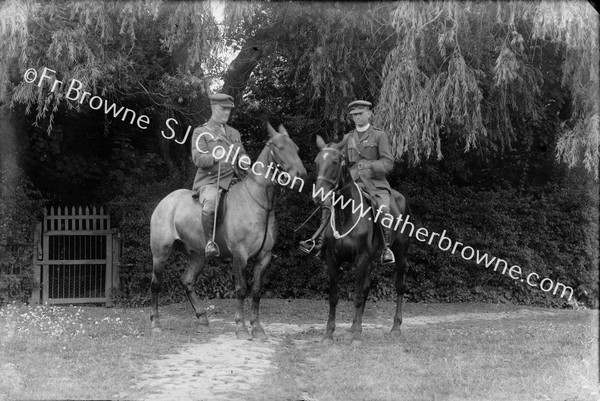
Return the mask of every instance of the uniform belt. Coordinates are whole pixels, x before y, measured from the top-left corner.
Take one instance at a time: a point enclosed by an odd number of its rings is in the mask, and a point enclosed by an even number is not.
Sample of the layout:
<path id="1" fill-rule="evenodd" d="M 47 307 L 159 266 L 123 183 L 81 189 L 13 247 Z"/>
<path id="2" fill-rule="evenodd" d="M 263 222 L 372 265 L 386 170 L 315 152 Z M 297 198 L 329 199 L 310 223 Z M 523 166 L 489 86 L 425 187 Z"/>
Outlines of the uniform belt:
<path id="1" fill-rule="evenodd" d="M 352 162 L 349 161 L 348 164 L 349 168 L 351 168 L 358 164 L 361 161 L 373 161 L 369 159 L 360 159 L 360 160 Z"/>

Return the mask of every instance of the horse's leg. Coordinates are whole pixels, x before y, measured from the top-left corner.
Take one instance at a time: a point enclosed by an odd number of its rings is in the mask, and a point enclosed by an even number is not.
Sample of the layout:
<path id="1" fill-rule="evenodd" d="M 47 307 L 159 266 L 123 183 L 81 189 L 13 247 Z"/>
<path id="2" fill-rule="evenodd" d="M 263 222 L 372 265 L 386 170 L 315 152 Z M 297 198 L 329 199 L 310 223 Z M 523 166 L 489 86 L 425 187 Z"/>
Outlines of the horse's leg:
<path id="1" fill-rule="evenodd" d="M 369 291 L 370 283 L 369 279 L 370 263 L 370 258 L 368 254 L 363 253 L 357 257 L 355 265 L 355 274 L 356 278 L 355 282 L 354 297 L 355 314 L 351 328 L 348 330 L 353 333 L 352 344 L 358 344 L 361 342 L 362 334 L 362 317 Z"/>
<path id="2" fill-rule="evenodd" d="M 208 328 L 209 324 L 207 314 L 205 309 L 201 307 L 201 302 L 194 288 L 195 283 L 199 274 L 204 266 L 205 260 L 205 256 L 195 252 L 190 252 L 190 262 L 188 267 L 181 276 L 181 281 L 183 285 L 190 303 L 195 312 L 196 316 L 199 320 L 198 325 L 198 329 L 201 331 Z"/>
<path id="3" fill-rule="evenodd" d="M 333 344 L 333 333 L 335 329 L 336 309 L 339 300 L 338 287 L 339 266 L 327 255 L 327 272 L 329 276 L 329 314 L 325 333 L 322 342 L 326 344 Z"/>
<path id="4" fill-rule="evenodd" d="M 251 292 L 252 299 L 251 316 L 250 320 L 252 337 L 263 339 L 267 337 L 259 321 L 259 306 L 261 295 L 263 275 L 271 259 L 272 255 L 270 251 L 266 252 L 262 251 L 259 260 L 254 268 L 253 281 Z"/>
<path id="5" fill-rule="evenodd" d="M 396 308 L 393 324 L 391 331 L 392 334 L 400 334 L 400 326 L 402 322 L 402 309 L 405 290 L 406 290 L 405 279 L 407 264 L 407 242 L 400 244 L 398 242 L 394 250 L 396 261 L 396 279 L 395 283 L 397 295 Z"/>
<path id="6" fill-rule="evenodd" d="M 151 285 L 152 301 L 152 310 L 150 318 L 151 322 L 151 328 L 153 333 L 161 333 L 161 325 L 159 320 L 158 303 L 158 296 L 161 289 L 161 285 L 163 280 L 163 271 L 167 261 L 168 257 L 168 252 L 166 256 L 162 255 L 157 256 L 153 256 L 153 269 Z"/>
<path id="7" fill-rule="evenodd" d="M 235 295 L 237 299 L 237 309 L 235 314 L 236 332 L 236 337 L 239 339 L 245 339 L 249 340 L 252 338 L 247 329 L 245 324 L 244 307 L 244 303 L 247 293 L 247 273 L 246 269 L 247 265 L 247 257 L 240 255 L 234 255 L 233 260 L 235 287 Z"/>

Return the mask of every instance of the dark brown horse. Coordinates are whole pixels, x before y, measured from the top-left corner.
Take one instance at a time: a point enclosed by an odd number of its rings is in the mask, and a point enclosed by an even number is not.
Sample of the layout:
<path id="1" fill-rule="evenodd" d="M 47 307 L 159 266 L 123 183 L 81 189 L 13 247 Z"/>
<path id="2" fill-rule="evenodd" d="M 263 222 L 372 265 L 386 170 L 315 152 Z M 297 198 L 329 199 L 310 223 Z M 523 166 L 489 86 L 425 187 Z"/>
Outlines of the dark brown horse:
<path id="1" fill-rule="evenodd" d="M 221 258 L 232 258 L 235 281 L 235 294 L 238 302 L 235 317 L 237 338 L 251 339 L 245 324 L 244 301 L 247 295 L 247 265 L 250 258 L 255 261 L 251 293 L 252 301 L 250 322 L 253 336 L 259 338 L 267 337 L 259 321 L 259 306 L 263 274 L 271 258 L 271 251 L 275 243 L 277 228 L 273 209 L 276 192 L 275 186 L 280 184 L 293 186 L 299 181 L 303 186 L 302 177 L 306 177 L 306 171 L 297 153 L 298 148 L 281 125 L 278 133 L 268 124 L 270 138 L 245 178 L 230 188 L 225 203 L 225 213 L 216 229 L 215 240 L 221 250 Z M 206 313 L 194 288 L 194 284 L 205 263 L 205 238 L 201 220 L 202 205 L 192 197 L 192 190 L 180 189 L 168 194 L 158 205 L 151 216 L 151 249 L 153 257 L 152 294 L 152 309 L 151 320 L 153 332 L 161 332 L 158 310 L 158 296 L 163 278 L 163 270 L 175 244 L 181 243 L 189 257 L 190 262 L 181 279 L 189 300 L 199 320 L 199 329 L 207 328 L 209 323 Z"/>
<path id="2" fill-rule="evenodd" d="M 362 336 L 362 317 L 369 292 L 370 283 L 369 279 L 371 262 L 381 249 L 383 244 L 383 238 L 380 227 L 374 223 L 377 217 L 390 219 L 408 215 L 409 211 L 404 195 L 392 190 L 390 206 L 392 215 L 385 217 L 379 216 L 371 210 L 367 212 L 369 205 L 352 178 L 342 150 L 346 144 L 346 140 L 336 144 L 326 145 L 321 137 L 317 135 L 317 145 L 320 151 L 316 159 L 316 163 L 318 175 L 315 186 L 315 194 L 322 190 L 325 195 L 331 191 L 333 196 L 341 200 L 332 206 L 330 224 L 326 227 L 324 245 L 326 249 L 325 256 L 330 283 L 329 294 L 329 315 L 323 342 L 332 344 L 335 327 L 336 308 L 338 301 L 338 276 L 341 263 L 348 262 L 353 264 L 356 278 L 354 292 L 355 317 L 349 331 L 353 333 L 352 343 L 360 343 Z M 402 321 L 402 307 L 405 288 L 405 276 L 407 265 L 408 236 L 397 230 L 391 248 L 395 257 L 397 302 L 391 333 L 399 334 Z M 322 197 L 318 196 L 314 200 L 319 203 L 323 202 Z"/>

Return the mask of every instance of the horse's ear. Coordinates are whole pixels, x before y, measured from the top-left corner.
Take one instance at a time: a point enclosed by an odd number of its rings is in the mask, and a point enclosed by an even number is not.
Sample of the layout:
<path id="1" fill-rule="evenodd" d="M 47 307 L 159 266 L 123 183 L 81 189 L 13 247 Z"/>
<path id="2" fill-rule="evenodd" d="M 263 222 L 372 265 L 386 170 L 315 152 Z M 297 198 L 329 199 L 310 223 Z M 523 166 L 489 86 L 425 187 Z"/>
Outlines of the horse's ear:
<path id="1" fill-rule="evenodd" d="M 275 136 L 277 133 L 274 128 L 273 128 L 269 122 L 266 123 L 266 124 L 269 135 L 271 137 Z"/>
<path id="2" fill-rule="evenodd" d="M 278 132 L 287 136 L 289 136 L 287 131 L 283 125 L 281 124 L 279 127 L 279 128 Z"/>
<path id="3" fill-rule="evenodd" d="M 317 135 L 316 138 L 317 147 L 321 150 L 327 146 L 325 142 L 321 136 L 319 135 Z"/>
<path id="4" fill-rule="evenodd" d="M 336 148 L 339 150 L 343 149 L 346 145 L 350 137 L 350 135 L 345 135 L 343 139 L 339 143 L 335 144 L 335 148 Z"/>

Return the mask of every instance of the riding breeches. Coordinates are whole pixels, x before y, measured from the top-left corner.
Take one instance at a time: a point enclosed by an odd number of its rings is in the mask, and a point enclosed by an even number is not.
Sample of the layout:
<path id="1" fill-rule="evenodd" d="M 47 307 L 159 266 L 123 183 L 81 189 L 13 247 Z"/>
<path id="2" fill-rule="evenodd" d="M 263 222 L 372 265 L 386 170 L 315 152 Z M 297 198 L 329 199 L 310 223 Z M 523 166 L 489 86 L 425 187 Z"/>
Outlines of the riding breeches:
<path id="1" fill-rule="evenodd" d="M 198 189 L 199 201 L 203 208 L 203 212 L 210 213 L 214 213 L 216 206 L 217 186 L 215 185 L 206 185 Z"/>
<path id="2" fill-rule="evenodd" d="M 380 206 L 383 213 L 390 213 L 390 193 L 386 190 L 379 190 L 371 192 L 367 191 L 373 200 L 375 212 Z M 359 180 L 357 183 L 361 189 L 366 190 L 364 183 Z"/>

